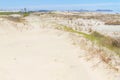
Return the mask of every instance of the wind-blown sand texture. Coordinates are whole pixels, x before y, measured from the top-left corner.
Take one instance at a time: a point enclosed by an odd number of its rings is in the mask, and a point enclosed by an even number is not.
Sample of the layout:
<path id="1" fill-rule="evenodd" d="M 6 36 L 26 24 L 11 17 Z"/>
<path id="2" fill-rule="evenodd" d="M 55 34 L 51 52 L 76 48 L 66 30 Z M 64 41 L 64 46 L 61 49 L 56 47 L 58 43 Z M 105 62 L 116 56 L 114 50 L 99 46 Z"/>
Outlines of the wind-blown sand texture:
<path id="1" fill-rule="evenodd" d="M 3 80 L 114 80 L 114 78 L 111 74 L 107 74 L 106 70 L 102 68 L 92 68 L 93 64 L 86 61 L 81 56 L 87 53 L 79 47 L 76 46 L 72 44 L 72 42 L 70 38 L 70 33 L 58 30 L 52 29 L 50 23 L 46 23 L 48 22 L 43 20 L 35 16 L 28 16 L 30 17 L 26 17 L 26 21 L 25 22 L 17 23 L 4 18 L 0 18 L 0 79 Z M 115 79 L 119 80 L 120 78 Z"/>

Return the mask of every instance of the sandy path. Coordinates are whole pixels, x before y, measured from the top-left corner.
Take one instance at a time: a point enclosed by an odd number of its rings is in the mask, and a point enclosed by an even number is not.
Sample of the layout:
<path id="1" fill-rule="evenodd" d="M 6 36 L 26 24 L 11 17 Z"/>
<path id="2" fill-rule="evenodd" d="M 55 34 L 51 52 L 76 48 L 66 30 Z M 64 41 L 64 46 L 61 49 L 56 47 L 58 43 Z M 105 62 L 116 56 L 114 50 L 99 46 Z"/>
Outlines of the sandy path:
<path id="1" fill-rule="evenodd" d="M 37 17 L 31 16 L 26 19 L 28 23 L 24 26 L 22 26 L 18 24 L 17 24 L 18 29 L 21 27 L 24 29 L 25 26 L 30 27 L 31 27 L 30 32 L 29 30 L 27 31 L 26 29 L 22 31 L 18 30 L 16 30 L 16 26 L 15 24 L 13 28 L 13 24 L 9 25 L 10 24 L 7 25 L 8 22 L 2 23 L 0 25 L 1 26 L 0 29 L 0 80 L 113 80 L 115 79 L 108 78 L 108 76 L 104 74 L 104 70 L 102 73 L 102 70 L 93 71 L 93 68 L 92 70 L 91 65 L 89 66 L 87 62 L 84 62 L 80 56 L 80 55 L 85 53 L 84 51 L 77 47 L 73 45 L 72 44 L 68 36 L 68 33 L 63 32 L 51 29 L 41 29 L 40 27 L 49 26 L 51 27 L 49 23 L 45 22 Z"/>
<path id="2" fill-rule="evenodd" d="M 66 39 L 66 36 L 65 36 L 54 34 L 54 32 L 42 31 L 41 32 L 35 33 L 29 33 L 13 34 L 9 35 L 1 36 L 0 43 L 0 79 L 3 80 L 90 80 L 88 73 L 84 67 L 80 64 L 79 59 L 78 49 L 77 49 L 68 42 L 70 41 Z M 83 53 L 82 50 L 81 53 Z"/>

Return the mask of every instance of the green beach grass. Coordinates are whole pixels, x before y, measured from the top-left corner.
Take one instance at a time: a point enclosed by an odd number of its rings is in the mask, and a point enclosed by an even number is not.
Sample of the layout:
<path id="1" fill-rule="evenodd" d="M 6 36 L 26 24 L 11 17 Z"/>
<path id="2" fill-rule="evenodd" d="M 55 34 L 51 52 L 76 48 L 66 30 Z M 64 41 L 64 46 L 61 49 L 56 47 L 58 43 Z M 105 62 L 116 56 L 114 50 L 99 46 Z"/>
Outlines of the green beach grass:
<path id="1" fill-rule="evenodd" d="M 94 43 L 95 43 L 100 46 L 108 48 L 110 50 L 115 51 L 113 52 L 118 53 L 116 54 L 120 56 L 120 42 L 119 42 L 116 40 L 110 37 L 106 36 L 103 35 L 98 32 L 95 31 L 90 34 L 85 33 L 83 32 L 77 31 L 71 28 L 72 27 L 63 26 L 65 25 L 60 25 L 57 29 L 63 30 L 69 32 L 70 32 L 82 35 L 82 36 L 91 41 Z"/>

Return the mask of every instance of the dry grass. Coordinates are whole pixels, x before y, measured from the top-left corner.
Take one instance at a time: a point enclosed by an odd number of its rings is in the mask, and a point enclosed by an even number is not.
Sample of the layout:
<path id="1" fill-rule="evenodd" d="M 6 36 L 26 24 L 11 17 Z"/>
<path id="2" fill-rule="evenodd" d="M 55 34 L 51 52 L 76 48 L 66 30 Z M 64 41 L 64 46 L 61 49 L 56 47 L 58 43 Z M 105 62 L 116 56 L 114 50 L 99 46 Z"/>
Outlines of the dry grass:
<path id="1" fill-rule="evenodd" d="M 87 39 L 88 39 L 94 43 L 95 43 L 100 46 L 105 47 L 110 50 L 115 52 L 116 54 L 120 56 L 120 40 L 118 39 L 114 39 L 108 36 L 105 36 L 95 31 L 90 34 L 87 34 L 83 32 L 77 31 L 73 29 L 70 27 L 65 26 L 63 25 L 59 25 L 59 27 L 57 29 L 66 31 L 79 34 L 83 36 Z"/>
<path id="2" fill-rule="evenodd" d="M 88 13 L 90 14 L 83 13 L 75 14 L 71 15 L 66 13 L 67 14 L 58 14 L 55 13 L 51 14 L 46 14 L 53 17 L 60 17 L 61 18 L 70 20 L 75 19 L 93 19 L 98 20 L 103 22 L 107 25 L 120 25 L 120 14 L 101 14 L 97 13 L 93 15 L 94 14 Z"/>
<path id="3" fill-rule="evenodd" d="M 19 17 L 7 16 L 6 17 L 2 17 L 4 18 L 14 22 L 24 22 L 25 20 L 23 18 Z"/>
<path id="4" fill-rule="evenodd" d="M 118 72 L 119 70 L 119 68 L 115 65 L 119 65 L 119 63 L 115 61 L 117 60 L 113 57 L 117 55 L 114 54 L 114 52 L 110 52 L 112 51 L 105 48 L 102 47 L 104 46 L 99 46 L 95 44 L 94 45 L 95 40 L 91 41 L 87 39 L 89 38 L 85 39 L 87 38 L 83 37 L 77 35 L 73 35 L 72 39 L 74 43 L 75 44 L 81 47 L 81 49 L 84 49 L 88 54 L 85 55 L 85 59 L 88 61 L 96 58 L 99 59 L 99 62 L 95 63 L 94 67 L 95 66 L 98 66 L 100 62 L 101 63 L 105 63 L 107 66 L 107 68 L 109 68 Z M 102 35 L 98 35 L 98 37 L 104 37 Z M 97 36 L 96 33 L 96 32 L 92 34 L 96 34 L 94 35 Z M 87 36 L 91 37 L 88 35 L 87 35 Z"/>
<path id="5" fill-rule="evenodd" d="M 23 16 L 24 17 L 31 15 L 29 14 L 33 12 L 0 12 L 0 15 L 9 15 L 18 14 Z"/>
<path id="6" fill-rule="evenodd" d="M 21 14 L 21 12 L 0 12 L 0 15 L 6 15 L 17 14 Z"/>
<path id="7" fill-rule="evenodd" d="M 110 50 L 114 51 L 116 53 L 120 56 L 120 41 L 107 36 L 105 36 L 97 32 L 94 32 L 90 34 L 88 38 L 92 41 L 97 43 L 97 44 L 107 48 Z"/>
<path id="8" fill-rule="evenodd" d="M 118 20 L 112 20 L 110 21 L 111 20 L 105 22 L 106 25 L 120 25 L 120 21 Z"/>

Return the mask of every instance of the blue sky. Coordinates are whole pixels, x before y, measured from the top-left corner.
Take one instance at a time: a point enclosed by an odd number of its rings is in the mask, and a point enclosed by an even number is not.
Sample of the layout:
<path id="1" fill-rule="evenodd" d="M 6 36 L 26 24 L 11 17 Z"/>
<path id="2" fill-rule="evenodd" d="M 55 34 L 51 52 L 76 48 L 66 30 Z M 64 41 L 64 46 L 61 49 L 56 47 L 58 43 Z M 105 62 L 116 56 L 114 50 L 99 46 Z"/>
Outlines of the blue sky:
<path id="1" fill-rule="evenodd" d="M 73 9 L 77 9 L 75 10 L 80 9 L 116 9 L 116 10 L 120 9 L 120 0 L 98 0 L 100 1 L 96 0 L 0 0 L 0 8 L 5 8 L 3 9 L 8 8 L 25 8 L 23 7 L 34 9 L 38 9 L 36 8 L 43 9 L 55 9 L 62 10 Z"/>

